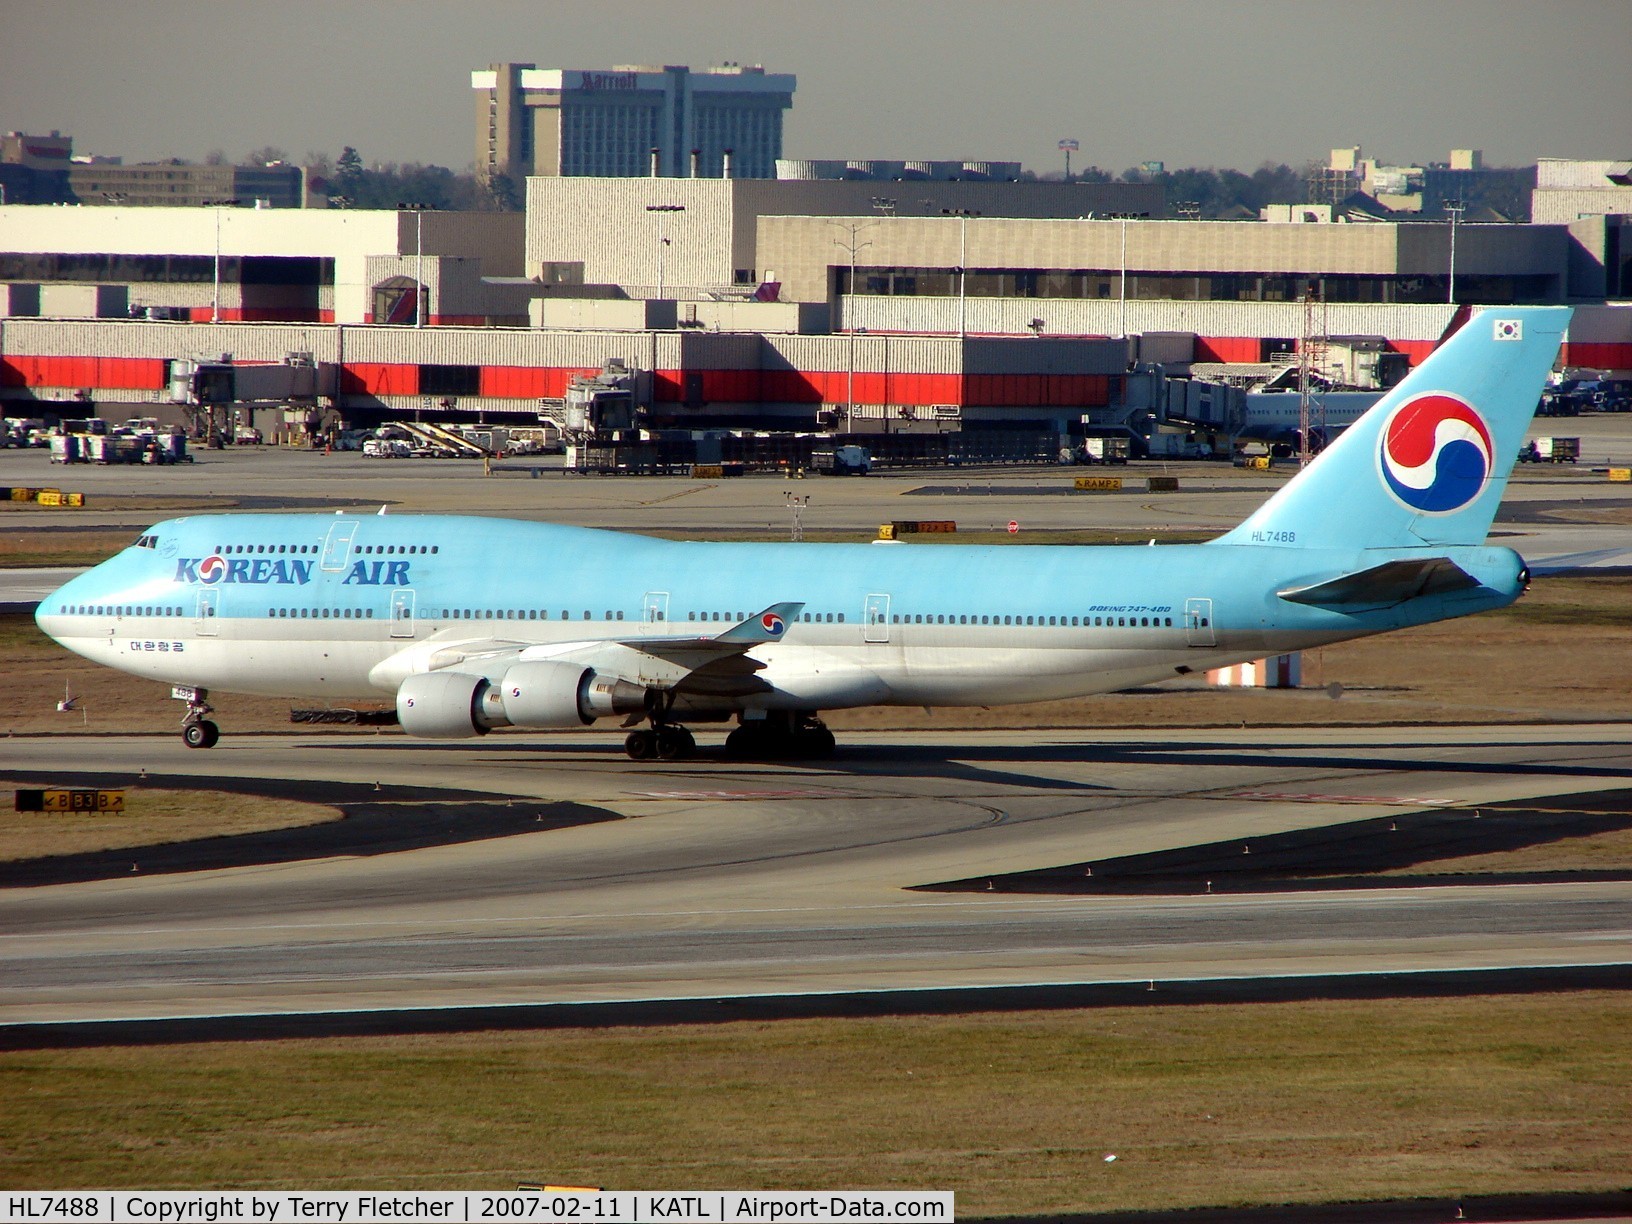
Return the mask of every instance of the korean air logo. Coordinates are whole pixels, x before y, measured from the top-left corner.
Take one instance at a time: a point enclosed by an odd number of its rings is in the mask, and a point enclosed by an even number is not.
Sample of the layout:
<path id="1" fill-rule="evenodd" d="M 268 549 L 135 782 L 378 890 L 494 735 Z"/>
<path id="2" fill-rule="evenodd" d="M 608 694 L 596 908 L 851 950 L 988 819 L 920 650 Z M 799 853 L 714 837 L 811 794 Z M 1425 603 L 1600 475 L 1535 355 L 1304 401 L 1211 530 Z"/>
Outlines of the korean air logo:
<path id="1" fill-rule="evenodd" d="M 197 569 L 197 575 L 200 582 L 211 585 L 218 584 L 225 576 L 227 572 L 227 563 L 224 558 L 217 554 L 212 554 L 199 562 Z"/>
<path id="2" fill-rule="evenodd" d="M 1379 470 L 1385 486 L 1400 503 L 1415 512 L 1432 515 L 1454 514 L 1478 498 L 1491 474 L 1494 455 L 1491 430 L 1479 412 L 1463 400 L 1442 391 L 1414 397 L 1399 406 L 1384 425 L 1378 450 Z"/>
<path id="3" fill-rule="evenodd" d="M 764 631 L 774 637 L 781 637 L 786 632 L 786 624 L 782 617 L 774 613 L 767 612 L 761 616 L 761 624 Z"/>

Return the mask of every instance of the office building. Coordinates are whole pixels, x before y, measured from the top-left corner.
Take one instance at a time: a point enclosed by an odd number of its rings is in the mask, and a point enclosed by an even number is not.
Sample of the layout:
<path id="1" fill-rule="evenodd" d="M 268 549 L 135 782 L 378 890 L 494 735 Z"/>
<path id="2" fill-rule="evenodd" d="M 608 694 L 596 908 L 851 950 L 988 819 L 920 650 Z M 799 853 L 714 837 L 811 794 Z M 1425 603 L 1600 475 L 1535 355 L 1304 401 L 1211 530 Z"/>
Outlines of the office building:
<path id="1" fill-rule="evenodd" d="M 728 65 L 694 71 L 684 66 L 625 66 L 608 70 L 540 69 L 530 64 L 495 64 L 470 76 L 476 104 L 475 163 L 481 181 L 505 175 L 518 189 L 527 176 L 633 177 L 637 176 L 774 178 L 782 151 L 783 113 L 791 106 L 797 78 L 790 74 L 768 74 L 759 66 Z"/>

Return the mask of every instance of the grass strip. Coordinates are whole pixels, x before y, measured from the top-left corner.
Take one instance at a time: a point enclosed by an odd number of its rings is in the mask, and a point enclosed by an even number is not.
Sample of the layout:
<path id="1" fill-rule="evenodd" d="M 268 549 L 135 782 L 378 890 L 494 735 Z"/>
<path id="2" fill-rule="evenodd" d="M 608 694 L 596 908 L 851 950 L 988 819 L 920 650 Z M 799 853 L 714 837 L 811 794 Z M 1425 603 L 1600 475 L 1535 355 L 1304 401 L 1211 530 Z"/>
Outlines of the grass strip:
<path id="1" fill-rule="evenodd" d="M 7 862 L 112 849 L 139 847 L 313 825 L 341 819 L 341 810 L 325 805 L 212 791 L 151 789 L 137 786 L 125 788 L 126 811 L 116 814 L 13 812 L 9 784 L 0 788 L 0 860 Z"/>
<path id="2" fill-rule="evenodd" d="M 16 1052 L 0 1055 L 0 1181 L 9 1187 L 494 1188 L 539 1179 L 611 1188 L 951 1188 L 961 1216 L 1624 1189 L 1632 1140 L 1632 995 L 1586 991 L 1580 994 L 1149 1008 L 681 1027 Z"/>

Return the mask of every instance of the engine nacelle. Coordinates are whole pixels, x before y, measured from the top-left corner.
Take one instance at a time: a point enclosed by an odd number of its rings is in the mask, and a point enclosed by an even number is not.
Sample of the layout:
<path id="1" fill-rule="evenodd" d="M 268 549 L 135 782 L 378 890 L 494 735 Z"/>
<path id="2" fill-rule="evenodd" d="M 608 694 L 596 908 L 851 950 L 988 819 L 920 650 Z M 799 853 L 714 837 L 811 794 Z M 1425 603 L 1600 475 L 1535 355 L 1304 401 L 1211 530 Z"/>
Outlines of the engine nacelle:
<path id="1" fill-rule="evenodd" d="M 463 673 L 439 671 L 411 675 L 399 686 L 396 705 L 400 724 L 409 735 L 427 738 L 465 738 L 486 734 L 494 724 L 483 708 L 492 685 L 485 677 Z"/>
<path id="2" fill-rule="evenodd" d="M 582 665 L 551 661 L 521 662 L 506 671 L 497 687 L 505 718 L 513 725 L 535 727 L 567 727 L 590 724 L 596 719 L 645 711 L 647 689 L 616 677 L 603 676 Z"/>
<path id="3" fill-rule="evenodd" d="M 463 738 L 484 735 L 493 728 L 507 726 L 562 728 L 588 725 L 598 718 L 643 712 L 646 708 L 647 689 L 617 677 L 603 676 L 583 665 L 550 661 L 518 663 L 507 670 L 496 684 L 479 675 L 448 670 L 409 675 L 398 688 L 397 710 L 401 727 L 410 735 L 427 738 Z"/>

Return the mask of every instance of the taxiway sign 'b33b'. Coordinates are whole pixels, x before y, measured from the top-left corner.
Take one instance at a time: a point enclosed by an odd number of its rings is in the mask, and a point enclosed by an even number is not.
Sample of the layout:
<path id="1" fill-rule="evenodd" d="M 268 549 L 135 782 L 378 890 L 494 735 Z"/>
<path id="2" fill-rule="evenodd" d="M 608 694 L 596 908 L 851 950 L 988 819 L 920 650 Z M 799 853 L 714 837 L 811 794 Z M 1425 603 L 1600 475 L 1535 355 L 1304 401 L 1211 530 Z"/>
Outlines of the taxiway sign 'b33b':
<path id="1" fill-rule="evenodd" d="M 44 600 L 36 616 L 45 633 L 91 660 L 170 684 L 187 705 L 185 742 L 207 748 L 219 737 L 205 698 L 213 690 L 332 700 L 393 698 L 404 731 L 424 737 L 472 737 L 503 727 L 562 728 L 621 718 L 630 757 L 674 759 L 696 749 L 685 722 L 738 720 L 726 746 L 745 755 L 821 755 L 834 747 L 819 711 L 869 705 L 986 705 L 1087 695 L 1509 605 L 1529 579 L 1518 554 L 1483 543 L 1571 313 L 1567 308 L 1509 307 L 1481 312 L 1237 529 L 1207 544 L 1158 547 L 946 547 L 678 542 L 520 521 L 440 516 L 211 515 L 168 520 Z"/>

